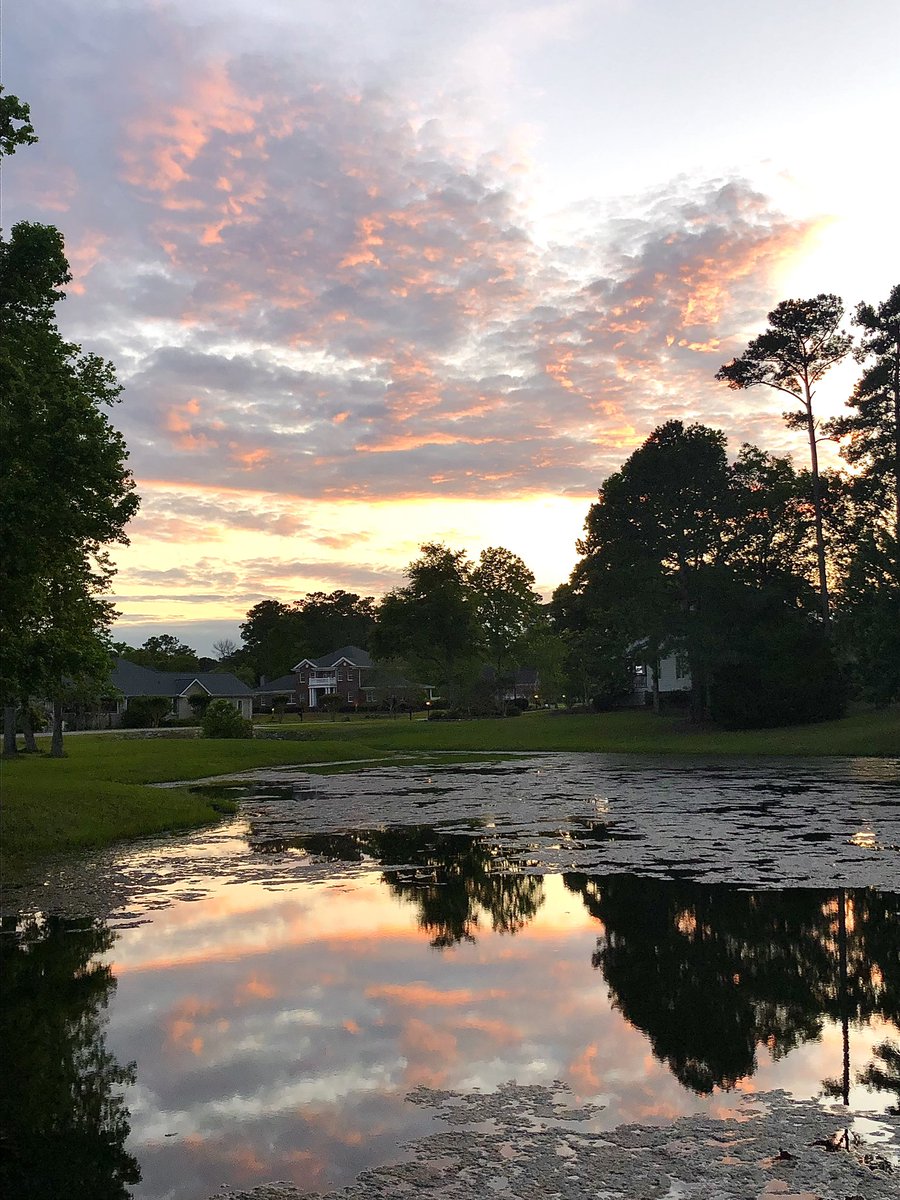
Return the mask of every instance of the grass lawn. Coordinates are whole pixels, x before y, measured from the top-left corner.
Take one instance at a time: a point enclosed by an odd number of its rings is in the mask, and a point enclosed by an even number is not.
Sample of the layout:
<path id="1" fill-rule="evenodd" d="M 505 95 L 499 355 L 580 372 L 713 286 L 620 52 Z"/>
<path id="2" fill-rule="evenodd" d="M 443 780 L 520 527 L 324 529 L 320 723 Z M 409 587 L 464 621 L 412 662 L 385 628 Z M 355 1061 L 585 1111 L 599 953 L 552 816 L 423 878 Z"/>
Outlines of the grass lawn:
<path id="1" fill-rule="evenodd" d="M 657 717 L 643 710 L 601 714 L 527 713 L 515 719 L 460 722 L 434 722 L 367 718 L 265 726 L 285 738 L 228 741 L 178 738 L 120 738 L 113 735 L 83 735 L 66 739 L 66 759 L 29 756 L 3 762 L 2 855 L 5 878 L 15 877 L 25 865 L 47 855 L 78 847 L 103 845 L 119 839 L 200 825 L 218 819 L 222 811 L 208 797 L 185 788 L 155 789 L 150 783 L 189 780 L 263 766 L 312 763 L 339 764 L 403 753 L 426 759 L 432 752 L 453 751 L 473 755 L 511 751 L 551 751 L 719 755 L 900 755 L 900 708 L 858 714 L 833 722 L 785 729 L 733 732 L 693 728 L 680 716 Z"/>

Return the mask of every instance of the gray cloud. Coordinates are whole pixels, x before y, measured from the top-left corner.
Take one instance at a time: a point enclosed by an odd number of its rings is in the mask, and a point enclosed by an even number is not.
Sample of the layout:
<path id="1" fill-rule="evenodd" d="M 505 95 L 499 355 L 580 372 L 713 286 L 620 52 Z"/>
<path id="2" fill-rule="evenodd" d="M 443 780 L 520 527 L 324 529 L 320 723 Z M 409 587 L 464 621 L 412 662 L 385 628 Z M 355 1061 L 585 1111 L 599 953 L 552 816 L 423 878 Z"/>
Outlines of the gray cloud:
<path id="1" fill-rule="evenodd" d="M 361 81 L 316 54 L 228 51 L 214 17 L 206 17 L 208 37 L 168 7 L 37 2 L 16 16 L 10 60 L 21 50 L 15 88 L 32 101 L 42 144 L 14 160 L 7 216 L 54 221 L 66 231 L 77 283 L 60 314 L 67 332 L 116 362 L 128 389 L 118 416 L 140 478 L 314 499 L 513 495 L 536 491 L 589 495 L 653 425 L 671 415 L 716 421 L 736 440 L 780 432 L 777 403 L 752 409 L 711 378 L 735 347 L 729 333 L 767 306 L 769 273 L 806 237 L 809 228 L 785 220 L 741 179 L 678 180 L 649 194 L 570 212 L 568 239 L 546 248 L 533 238 L 504 170 L 459 156 L 437 122 L 427 122 L 373 78 Z M 168 541 L 226 526 L 292 536 L 308 529 L 280 507 L 226 505 L 200 496 L 167 513 L 145 506 L 142 528 Z"/>

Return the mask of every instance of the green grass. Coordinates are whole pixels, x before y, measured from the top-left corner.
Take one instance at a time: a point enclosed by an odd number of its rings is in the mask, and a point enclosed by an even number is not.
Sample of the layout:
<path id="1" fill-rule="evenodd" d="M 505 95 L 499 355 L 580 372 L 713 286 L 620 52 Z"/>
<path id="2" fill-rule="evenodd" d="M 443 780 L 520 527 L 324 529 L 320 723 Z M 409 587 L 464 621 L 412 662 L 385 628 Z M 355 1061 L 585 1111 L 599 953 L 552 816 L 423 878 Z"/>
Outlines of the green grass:
<path id="1" fill-rule="evenodd" d="M 327 764 L 332 771 L 359 759 L 380 759 L 401 753 L 423 761 L 437 753 L 454 752 L 467 758 L 518 751 L 549 751 L 717 755 L 900 755 L 900 708 L 863 712 L 832 722 L 784 729 L 731 732 L 693 727 L 681 716 L 657 716 L 642 710 L 593 715 L 533 712 L 514 719 L 459 722 L 431 722 L 372 718 L 275 725 L 286 740 L 225 741 L 181 738 L 121 738 L 109 735 L 68 737 L 65 760 L 28 755 L 3 763 L 2 850 L 5 878 L 15 877 L 27 865 L 45 856 L 80 847 L 104 845 L 119 839 L 202 825 L 221 816 L 208 796 L 184 788 L 150 788 L 151 783 L 193 780 L 258 767 L 294 764 Z"/>
<path id="2" fill-rule="evenodd" d="M 655 716 L 646 710 L 629 710 L 600 714 L 572 714 L 541 711 L 527 713 L 515 719 L 450 722 L 434 722 L 367 718 L 342 722 L 272 726 L 286 738 L 297 738 L 307 744 L 321 739 L 344 744 L 351 741 L 368 752 L 493 751 L 552 751 L 720 755 L 830 755 L 873 756 L 900 755 L 900 707 L 876 711 L 860 712 L 837 721 L 770 730 L 728 731 L 694 726 L 682 715 Z"/>
<path id="3" fill-rule="evenodd" d="M 322 741 L 311 744 L 256 741 L 217 741 L 201 739 L 122 738 L 106 735 L 82 735 L 65 739 L 66 758 L 59 760 L 30 755 L 2 762 L 1 860 L 4 880 L 15 879 L 28 864 L 46 856 L 83 847 L 104 845 L 120 839 L 198 826 L 220 819 L 221 803 L 186 787 L 159 789 L 147 785 L 156 782 L 188 780 L 264 766 L 323 760 L 337 762 L 359 755 L 353 743 L 330 744 Z"/>

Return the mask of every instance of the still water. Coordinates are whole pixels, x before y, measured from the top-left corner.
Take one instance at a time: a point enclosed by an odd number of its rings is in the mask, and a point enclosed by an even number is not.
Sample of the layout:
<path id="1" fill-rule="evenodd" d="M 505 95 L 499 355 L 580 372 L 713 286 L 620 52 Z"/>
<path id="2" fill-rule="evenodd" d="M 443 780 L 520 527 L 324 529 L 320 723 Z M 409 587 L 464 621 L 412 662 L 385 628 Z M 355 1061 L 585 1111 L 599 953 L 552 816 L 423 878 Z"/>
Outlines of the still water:
<path id="1" fill-rule="evenodd" d="M 273 771 L 241 784 L 242 813 L 217 829 L 64 864 L 5 898 L 3 1042 L 10 1049 L 3 1103 L 9 1195 L 206 1199 L 222 1183 L 246 1187 L 277 1178 L 315 1192 L 345 1185 L 365 1167 L 398 1157 L 398 1147 L 439 1127 L 427 1108 L 404 1099 L 418 1085 L 465 1091 L 562 1080 L 576 1099 L 603 1105 L 593 1127 L 666 1122 L 694 1111 L 729 1117 L 745 1093 L 782 1087 L 796 1097 L 838 1096 L 853 1110 L 875 1111 L 900 1102 L 900 779 L 896 761 L 669 763 L 596 756 L 546 756 L 501 764 L 376 769 L 327 777 Z"/>

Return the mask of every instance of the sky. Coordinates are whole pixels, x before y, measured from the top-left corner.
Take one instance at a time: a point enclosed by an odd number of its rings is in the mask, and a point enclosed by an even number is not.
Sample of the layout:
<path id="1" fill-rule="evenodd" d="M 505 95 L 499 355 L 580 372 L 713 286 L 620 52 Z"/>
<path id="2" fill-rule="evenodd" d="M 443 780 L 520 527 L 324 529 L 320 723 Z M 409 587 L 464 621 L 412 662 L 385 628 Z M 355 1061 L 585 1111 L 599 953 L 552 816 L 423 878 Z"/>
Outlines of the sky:
<path id="1" fill-rule="evenodd" d="M 805 462 L 803 436 L 785 429 L 777 393 L 731 391 L 712 376 L 756 335 L 779 300 L 836 291 L 849 306 L 883 300 L 898 279 L 896 120 L 900 107 L 900 8 L 894 0 L 761 0 L 752 6 L 724 0 L 261 0 L 33 0 L 4 9 L 3 85 L 29 103 L 39 144 L 6 161 L 2 224 L 39 220 L 62 228 L 74 277 L 58 316 L 63 334 L 114 363 L 125 392 L 112 417 L 127 439 L 142 507 L 116 557 L 117 634 L 136 645 L 151 633 L 176 632 L 205 654 L 263 597 L 289 602 L 317 589 L 382 596 L 428 540 L 470 552 L 501 544 L 524 558 L 545 598 L 570 574 L 585 513 L 604 479 L 664 420 L 700 421 L 725 430 L 733 455 L 746 440 Z M 817 401 L 824 416 L 841 409 L 856 372 L 849 363 L 824 381 Z"/>

